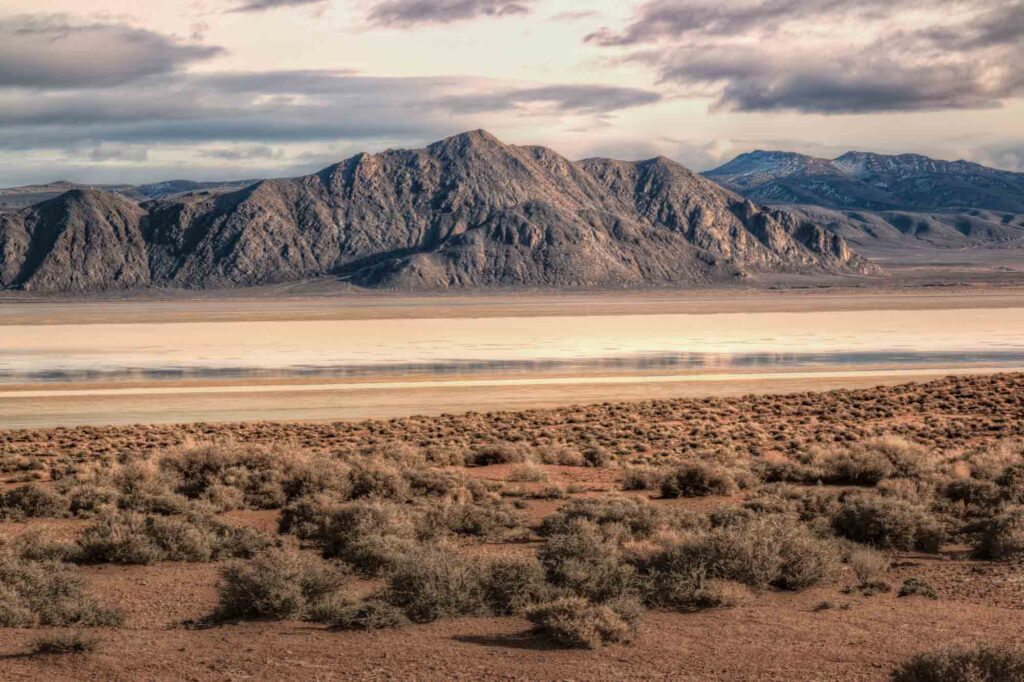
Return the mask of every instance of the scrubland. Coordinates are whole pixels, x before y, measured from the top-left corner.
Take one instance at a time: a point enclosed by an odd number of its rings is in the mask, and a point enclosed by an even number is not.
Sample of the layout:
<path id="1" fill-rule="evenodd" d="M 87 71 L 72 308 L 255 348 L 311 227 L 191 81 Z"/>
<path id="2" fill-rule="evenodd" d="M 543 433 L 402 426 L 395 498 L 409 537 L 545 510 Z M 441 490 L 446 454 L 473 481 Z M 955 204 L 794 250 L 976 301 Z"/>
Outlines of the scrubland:
<path id="1" fill-rule="evenodd" d="M 606 679 L 611 678 L 746 679 L 1024 680 L 1024 580 L 1024 375 L 994 375 L 856 391 L 600 405 L 528 412 L 476 414 L 332 424 L 268 423 L 59 429 L 0 432 L 0 653 L 10 679 L 480 679 Z"/>

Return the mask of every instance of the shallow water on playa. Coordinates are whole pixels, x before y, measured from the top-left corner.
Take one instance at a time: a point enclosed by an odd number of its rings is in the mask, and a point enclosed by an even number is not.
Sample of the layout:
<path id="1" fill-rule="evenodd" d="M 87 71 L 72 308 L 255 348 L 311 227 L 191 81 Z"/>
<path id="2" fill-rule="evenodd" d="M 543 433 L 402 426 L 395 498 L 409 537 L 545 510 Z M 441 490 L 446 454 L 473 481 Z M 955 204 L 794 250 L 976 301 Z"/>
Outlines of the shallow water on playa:
<path id="1" fill-rule="evenodd" d="M 1024 308 L 987 309 L 694 314 L 602 315 L 570 317 L 484 317 L 478 318 L 188 322 L 158 323 L 14 325 L 0 328 L 0 384 L 247 379 L 371 378 L 396 375 L 419 377 L 556 374 L 562 376 L 631 373 L 765 371 L 807 368 L 908 367 L 934 363 L 958 366 L 1015 367 L 1024 364 Z"/>

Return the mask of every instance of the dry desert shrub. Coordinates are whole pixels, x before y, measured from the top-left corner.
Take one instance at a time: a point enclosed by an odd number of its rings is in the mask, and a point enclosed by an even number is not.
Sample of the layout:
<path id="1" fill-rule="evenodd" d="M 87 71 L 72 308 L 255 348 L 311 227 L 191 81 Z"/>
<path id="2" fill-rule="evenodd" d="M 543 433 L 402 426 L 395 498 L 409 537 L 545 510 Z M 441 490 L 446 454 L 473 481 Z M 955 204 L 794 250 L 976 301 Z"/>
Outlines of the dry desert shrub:
<path id="1" fill-rule="evenodd" d="M 660 487 L 662 475 L 661 471 L 657 467 L 643 466 L 628 466 L 623 468 L 622 474 L 619 481 L 621 489 L 626 491 L 655 490 Z"/>
<path id="2" fill-rule="evenodd" d="M 586 463 L 583 453 L 577 449 L 565 444 L 556 444 L 539 449 L 540 458 L 542 463 L 551 465 L 574 466 L 584 466 Z"/>
<path id="3" fill-rule="evenodd" d="M 22 455 L 8 455 L 0 454 L 0 473 L 6 474 L 44 471 L 48 468 L 46 463 L 41 458 Z"/>
<path id="4" fill-rule="evenodd" d="M 819 480 L 825 483 L 836 485 L 874 486 L 884 479 L 893 475 L 896 469 L 885 454 L 874 448 L 856 447 L 826 449 L 818 451 L 811 459 L 820 472 Z"/>
<path id="5" fill-rule="evenodd" d="M 635 571 L 624 559 L 620 542 L 623 537 L 611 535 L 599 525 L 586 519 L 578 518 L 570 521 L 557 532 L 548 536 L 547 541 L 538 551 L 538 558 L 545 571 L 546 578 L 552 585 L 592 601 L 601 602 L 617 598 L 632 592 L 635 586 Z"/>
<path id="6" fill-rule="evenodd" d="M 285 619 L 302 617 L 314 610 L 320 602 L 336 595 L 346 584 L 349 575 L 336 566 L 317 557 L 291 549 L 269 549 L 244 562 L 234 562 L 223 568 L 218 586 L 219 606 L 213 618 L 221 620 L 261 618 Z"/>
<path id="7" fill-rule="evenodd" d="M 536 454 L 533 449 L 523 443 L 499 442 L 501 441 L 475 447 L 466 457 L 465 464 L 469 466 L 485 466 L 497 464 L 505 464 L 520 463 L 537 460 Z"/>
<path id="8" fill-rule="evenodd" d="M 54 561 L 58 562 L 67 561 L 75 555 L 75 547 L 69 543 L 55 540 L 49 532 L 38 529 L 30 528 L 14 538 L 6 541 L 0 538 L 0 552 L 4 552 L 29 561 Z"/>
<path id="9" fill-rule="evenodd" d="M 64 564 L 52 561 L 31 561 L 3 552 L 0 556 L 0 627 L 71 626 L 116 626 L 123 622 L 123 614 L 117 610 L 101 608 L 85 591 L 83 580 Z"/>
<path id="10" fill-rule="evenodd" d="M 974 647 L 956 646 L 917 655 L 896 668 L 891 675 L 892 682 L 1024 682 L 1024 653 L 1019 649 L 1000 645 L 985 644 Z"/>
<path id="11" fill-rule="evenodd" d="M 865 547 L 857 547 L 852 550 L 846 561 L 853 571 L 860 585 L 875 583 L 882 581 L 890 565 L 889 559 L 879 552 Z"/>
<path id="12" fill-rule="evenodd" d="M 836 533 L 851 540 L 876 547 L 933 552 L 937 551 L 946 538 L 946 532 L 942 525 L 927 509 L 906 501 L 878 496 L 858 495 L 846 499 L 833 517 L 832 525 Z"/>
<path id="13" fill-rule="evenodd" d="M 717 528 L 693 537 L 639 562 L 638 568 L 644 593 L 652 603 L 658 603 L 662 593 L 673 595 L 670 606 L 692 608 L 709 602 L 707 586 L 710 580 L 730 581 L 759 589 L 770 587 L 789 590 L 800 590 L 829 581 L 835 576 L 840 559 L 834 543 L 816 536 L 803 525 L 786 517 L 768 516 Z"/>
<path id="14" fill-rule="evenodd" d="M 603 468 L 609 466 L 614 459 L 614 455 L 605 447 L 598 445 L 593 445 L 586 448 L 582 451 L 584 466 L 599 468 Z"/>
<path id="15" fill-rule="evenodd" d="M 386 587 L 383 594 L 387 602 L 401 609 L 411 621 L 419 623 L 431 622 L 440 618 L 478 614 L 484 612 L 486 604 L 480 563 L 453 550 L 439 546 L 420 546 L 403 556 L 388 574 Z"/>
<path id="16" fill-rule="evenodd" d="M 545 600 L 552 591 L 545 579 L 544 569 L 535 557 L 504 557 L 490 561 L 483 569 L 481 577 L 485 602 L 490 611 L 498 615 L 511 615 L 523 613 L 529 606 Z"/>
<path id="17" fill-rule="evenodd" d="M 1018 507 L 984 521 L 977 529 L 973 550 L 976 557 L 985 559 L 998 560 L 1010 559 L 1024 555 L 1024 508 Z"/>
<path id="18" fill-rule="evenodd" d="M 688 463 L 680 466 L 663 477 L 660 486 L 662 497 L 668 498 L 689 497 L 696 497 L 712 495 L 728 495 L 734 493 L 737 488 L 736 482 L 729 471 L 721 467 L 703 463 Z"/>
<path id="19" fill-rule="evenodd" d="M 645 603 L 653 607 L 670 609 L 687 612 L 715 608 L 725 608 L 737 605 L 748 598 L 749 590 L 745 585 L 711 577 L 708 572 L 708 566 L 694 557 L 692 553 L 675 549 L 652 556 L 640 564 L 640 583 Z"/>
<path id="20" fill-rule="evenodd" d="M 531 463 L 525 463 L 514 468 L 505 479 L 510 482 L 523 483 L 536 483 L 548 481 L 548 475 L 546 471 L 538 465 Z"/>
<path id="21" fill-rule="evenodd" d="M 219 442 L 198 445 L 163 454 L 157 460 L 159 467 L 175 479 L 175 491 L 191 499 L 207 499 L 226 509 L 239 508 L 268 509 L 280 507 L 286 498 L 282 485 L 290 467 L 307 458 L 301 453 L 287 448 L 262 446 L 238 442 Z"/>
<path id="22" fill-rule="evenodd" d="M 983 480 L 995 480 L 1009 468 L 1024 464 L 1024 441 L 1017 439 L 1004 439 L 993 443 L 974 448 L 967 452 L 961 459 L 967 464 L 971 477 Z"/>
<path id="23" fill-rule="evenodd" d="M 564 597 L 534 607 L 527 612 L 528 619 L 535 624 L 537 633 L 565 647 L 593 649 L 605 644 L 630 642 L 636 627 L 608 604 L 593 604 L 580 597 Z"/>
<path id="24" fill-rule="evenodd" d="M 361 574 L 370 576 L 375 575 L 393 565 L 416 546 L 418 529 L 415 516 L 408 507 L 383 501 L 358 501 L 344 504 L 336 508 L 322 524 L 324 531 L 317 537 L 323 544 L 323 555 L 328 558 L 337 558 L 344 561 Z"/>
<path id="25" fill-rule="evenodd" d="M 28 484 L 11 489 L 0 495 L 0 519 L 20 521 L 30 518 L 52 518 L 65 516 L 69 510 L 69 503 L 62 495 L 48 488 L 35 484 Z"/>
<path id="26" fill-rule="evenodd" d="M 504 501 L 499 502 L 458 504 L 430 507 L 420 521 L 420 537 L 441 537 L 445 532 L 457 535 L 496 539 L 503 533 L 520 527 L 520 519 Z"/>
<path id="27" fill-rule="evenodd" d="M 893 476 L 905 478 L 920 478 L 925 477 L 933 471 L 937 463 L 936 457 L 930 448 L 899 436 L 887 435 L 860 440 L 856 447 L 884 455 L 890 462 L 894 470 Z"/>
<path id="28" fill-rule="evenodd" d="M 617 496 L 575 499 L 544 519 L 538 529 L 539 534 L 546 537 L 566 532 L 575 520 L 585 520 L 603 527 L 615 527 L 616 532 L 623 532 L 633 539 L 647 538 L 659 531 L 689 529 L 701 526 L 701 519 L 696 515 L 682 510 L 665 508 L 634 497 Z"/>
<path id="29" fill-rule="evenodd" d="M 122 512 L 103 517 L 85 530 L 77 542 L 71 558 L 78 563 L 148 564 L 160 561 L 180 561 L 201 562 L 248 557 L 272 544 L 272 538 L 251 528 L 229 525 L 209 516 L 195 514 L 186 516 L 148 516 L 132 512 Z"/>

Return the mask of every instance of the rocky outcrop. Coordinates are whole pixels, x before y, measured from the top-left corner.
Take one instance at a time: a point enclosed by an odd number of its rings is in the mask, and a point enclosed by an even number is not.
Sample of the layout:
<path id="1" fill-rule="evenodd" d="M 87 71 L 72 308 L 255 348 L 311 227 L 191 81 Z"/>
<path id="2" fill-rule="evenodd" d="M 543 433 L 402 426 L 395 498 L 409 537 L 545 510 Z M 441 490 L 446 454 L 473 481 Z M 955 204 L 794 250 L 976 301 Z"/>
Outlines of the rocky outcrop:
<path id="1" fill-rule="evenodd" d="M 148 258 L 148 243 L 143 234 L 146 212 L 137 204 L 118 194 L 93 190 L 74 190 L 16 213 L 0 215 L 0 286 L 39 291 L 62 291 L 79 292 L 103 289 L 118 289 L 147 286 L 151 282 Z"/>
<path id="2" fill-rule="evenodd" d="M 443 140 L 423 149 L 361 154 L 307 177 L 260 182 L 235 192 L 202 192 L 137 204 L 121 196 L 99 191 L 74 191 L 0 219 L 3 286 L 52 291 L 78 291 L 151 285 L 188 288 L 248 286 L 332 275 L 361 286 L 424 289 L 479 286 L 618 287 L 683 284 L 731 279 L 763 272 L 872 273 L 876 268 L 850 251 L 843 240 L 802 216 L 760 207 L 664 158 L 634 163 L 597 159 L 574 163 L 545 148 L 507 146 L 485 132 L 475 131 Z"/>

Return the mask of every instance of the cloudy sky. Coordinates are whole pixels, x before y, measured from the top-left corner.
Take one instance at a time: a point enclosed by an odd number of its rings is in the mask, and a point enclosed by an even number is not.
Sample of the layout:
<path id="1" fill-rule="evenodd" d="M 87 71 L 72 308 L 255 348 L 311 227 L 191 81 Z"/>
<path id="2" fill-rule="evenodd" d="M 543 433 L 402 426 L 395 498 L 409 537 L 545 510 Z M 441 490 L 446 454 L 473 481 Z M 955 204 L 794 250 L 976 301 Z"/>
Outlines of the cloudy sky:
<path id="1" fill-rule="evenodd" d="M 87 182 L 147 182 L 170 178 L 233 179 L 308 173 L 359 151 L 420 145 L 463 130 L 484 127 L 509 143 L 548 145 L 573 158 L 598 155 L 634 159 L 663 154 L 701 171 L 750 149 L 786 149 L 832 157 L 850 149 L 962 158 L 1024 172 L 1024 0 L 295 0 L 0 0 L 0 186 L 65 179 Z"/>

